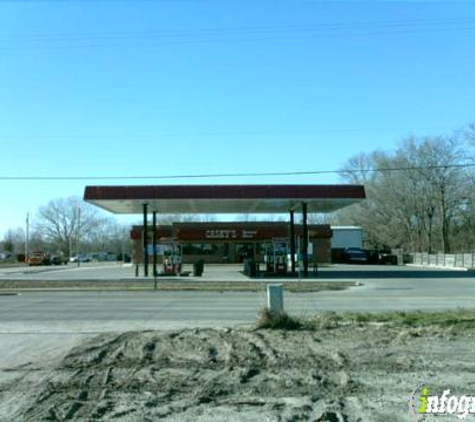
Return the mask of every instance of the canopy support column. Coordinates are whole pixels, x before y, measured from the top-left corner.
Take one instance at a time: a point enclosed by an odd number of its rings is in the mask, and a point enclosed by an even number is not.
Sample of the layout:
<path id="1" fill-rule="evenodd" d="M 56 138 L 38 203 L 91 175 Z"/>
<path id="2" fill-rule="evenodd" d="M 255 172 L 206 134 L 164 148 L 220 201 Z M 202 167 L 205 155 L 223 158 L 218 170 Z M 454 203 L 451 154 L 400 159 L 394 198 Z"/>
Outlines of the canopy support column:
<path id="1" fill-rule="evenodd" d="M 152 213 L 153 219 L 153 276 L 156 277 L 158 273 L 157 272 L 157 211 L 153 211 L 153 215 Z"/>
<path id="2" fill-rule="evenodd" d="M 308 236 L 307 213 L 307 203 L 303 202 L 302 205 L 303 228 L 303 240 L 302 244 L 303 262 L 303 274 L 306 279 L 308 276 Z"/>
<path id="3" fill-rule="evenodd" d="M 143 203 L 143 252 L 144 258 L 143 256 L 144 262 L 144 276 L 148 278 L 148 226 L 147 209 L 148 205 L 147 203 Z"/>
<path id="4" fill-rule="evenodd" d="M 295 239 L 295 230 L 294 211 L 290 209 L 290 244 L 291 264 L 291 269 L 292 273 L 295 273 L 295 254 L 296 250 Z"/>

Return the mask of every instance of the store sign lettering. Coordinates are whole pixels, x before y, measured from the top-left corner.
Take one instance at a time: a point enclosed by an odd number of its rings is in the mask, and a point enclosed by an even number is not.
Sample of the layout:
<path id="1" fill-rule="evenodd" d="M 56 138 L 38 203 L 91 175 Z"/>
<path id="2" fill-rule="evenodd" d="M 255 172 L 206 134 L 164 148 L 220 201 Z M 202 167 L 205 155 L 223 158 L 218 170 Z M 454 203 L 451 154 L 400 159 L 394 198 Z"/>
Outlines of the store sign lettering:
<path id="1" fill-rule="evenodd" d="M 256 229 L 255 231 L 242 230 L 242 238 L 245 239 L 252 239 L 256 237 L 257 233 Z"/>
<path id="2" fill-rule="evenodd" d="M 235 239 L 237 236 L 236 230 L 206 230 L 205 235 L 206 239 Z"/>

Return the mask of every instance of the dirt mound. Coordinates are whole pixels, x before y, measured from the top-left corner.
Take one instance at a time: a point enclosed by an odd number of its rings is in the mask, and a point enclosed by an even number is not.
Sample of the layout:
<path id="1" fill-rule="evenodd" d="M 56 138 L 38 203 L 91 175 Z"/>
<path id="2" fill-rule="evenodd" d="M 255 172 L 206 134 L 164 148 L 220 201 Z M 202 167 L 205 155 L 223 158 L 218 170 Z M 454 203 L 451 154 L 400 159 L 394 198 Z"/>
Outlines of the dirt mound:
<path id="1" fill-rule="evenodd" d="M 41 368 L 32 366 L 12 369 L 23 372 L 22 378 L 0 386 L 0 420 L 11 421 L 205 421 L 317 421 L 321 422 L 404 421 L 413 420 L 408 408 L 409 393 L 432 371 L 439 371 L 449 382 L 468 387 L 471 372 L 467 371 L 474 344 L 471 332 L 464 331 L 461 336 L 449 330 L 406 330 L 365 326 L 312 331 L 260 331 L 221 329 L 199 329 L 170 332 L 133 332 L 116 335 L 101 335 L 72 350 L 62 362 Z"/>
<path id="2" fill-rule="evenodd" d="M 284 420 L 348 420 L 345 416 L 338 416 L 341 411 L 341 403 L 332 403 L 333 397 L 349 394 L 357 387 L 345 371 L 346 358 L 339 353 L 326 351 L 317 335 L 308 332 L 290 336 L 284 332 L 257 332 L 230 330 L 186 330 L 172 333 L 127 333 L 117 336 L 102 336 L 72 351 L 54 371 L 31 398 L 30 405 L 15 416 L 30 420 L 74 421 L 83 420 L 194 420 L 200 415 L 206 420 L 252 420 L 252 414 L 260 421 L 263 414 Z M 327 407 L 335 407 L 334 411 L 328 412 Z"/>

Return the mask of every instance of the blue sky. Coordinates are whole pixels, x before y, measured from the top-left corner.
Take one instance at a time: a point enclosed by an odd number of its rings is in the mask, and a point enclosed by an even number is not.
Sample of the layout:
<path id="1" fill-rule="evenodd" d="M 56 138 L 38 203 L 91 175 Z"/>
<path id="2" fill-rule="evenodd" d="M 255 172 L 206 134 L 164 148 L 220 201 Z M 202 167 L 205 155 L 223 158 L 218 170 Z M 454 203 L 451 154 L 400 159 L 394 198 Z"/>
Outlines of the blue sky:
<path id="1" fill-rule="evenodd" d="M 130 181 L 129 176 L 328 170 L 336 170 L 353 154 L 381 149 L 392 150 L 407 135 L 445 134 L 475 120 L 475 2 L 321 2 L 309 0 L 239 1 L 198 0 L 152 1 L 19 1 L 0 1 L 0 177 L 23 176 L 120 176 L 123 180 L 0 181 L 0 237 L 6 229 L 24 225 L 26 212 L 33 214 L 51 199 L 83 194 L 85 184 L 218 183 L 339 183 L 338 175 L 291 177 L 228 178 Z"/>

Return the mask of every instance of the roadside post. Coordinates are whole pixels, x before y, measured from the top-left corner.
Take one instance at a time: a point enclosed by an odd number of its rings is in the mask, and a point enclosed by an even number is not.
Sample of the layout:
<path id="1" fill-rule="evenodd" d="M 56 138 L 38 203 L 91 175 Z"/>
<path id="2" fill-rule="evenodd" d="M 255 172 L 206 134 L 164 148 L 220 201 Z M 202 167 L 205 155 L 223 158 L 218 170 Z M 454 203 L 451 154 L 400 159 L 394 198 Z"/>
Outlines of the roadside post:
<path id="1" fill-rule="evenodd" d="M 270 284 L 267 286 L 268 306 L 269 311 L 277 313 L 283 313 L 284 309 L 283 302 L 283 284 Z"/>
<path id="2" fill-rule="evenodd" d="M 153 224 L 153 268 L 154 286 L 154 290 L 157 290 L 157 212 L 158 211 L 154 210 L 152 216 L 153 214 L 153 220 L 152 218 Z"/>

